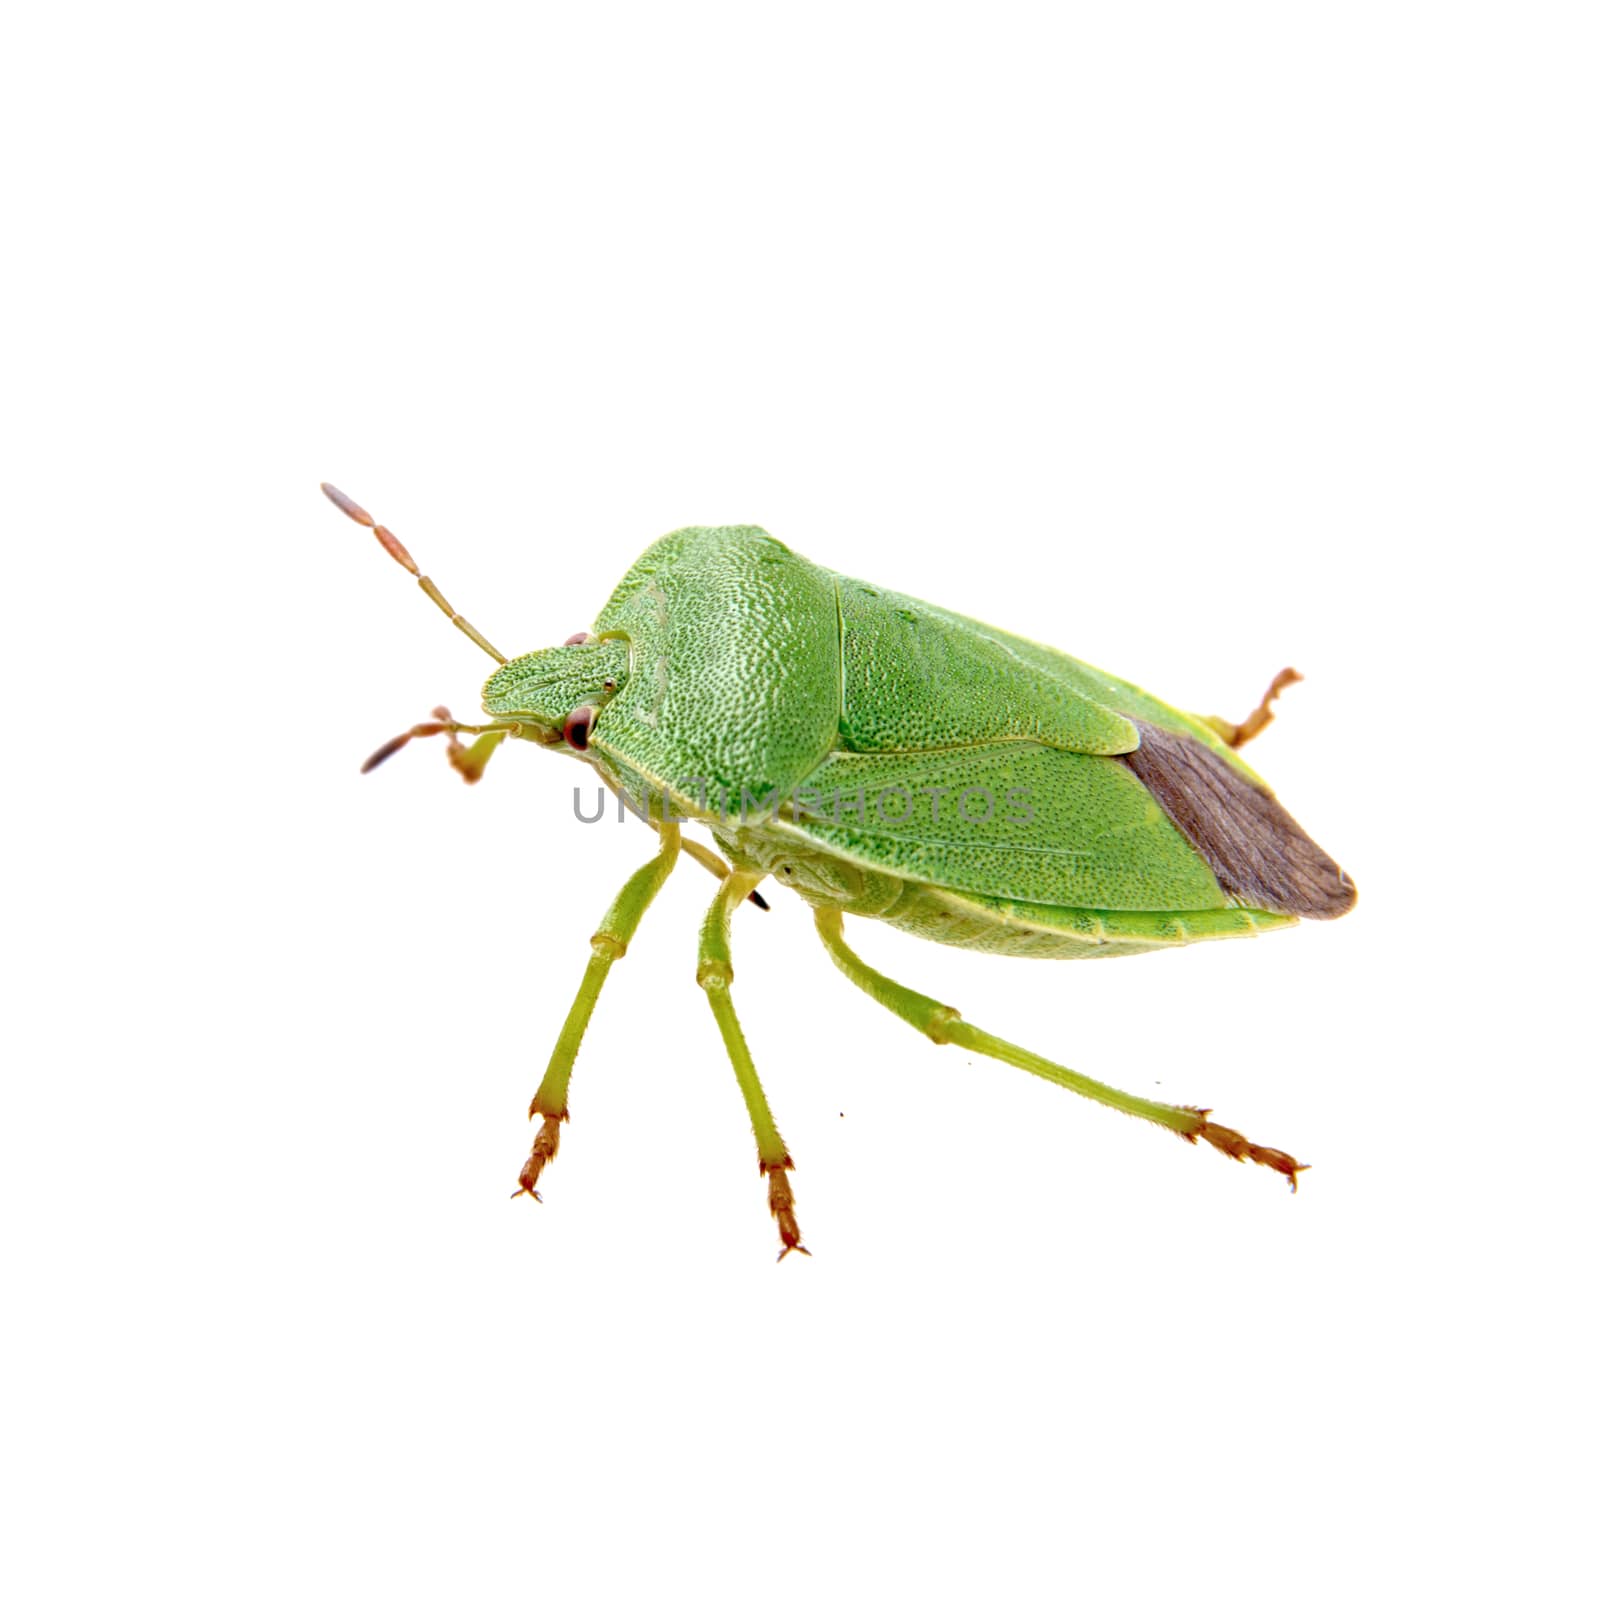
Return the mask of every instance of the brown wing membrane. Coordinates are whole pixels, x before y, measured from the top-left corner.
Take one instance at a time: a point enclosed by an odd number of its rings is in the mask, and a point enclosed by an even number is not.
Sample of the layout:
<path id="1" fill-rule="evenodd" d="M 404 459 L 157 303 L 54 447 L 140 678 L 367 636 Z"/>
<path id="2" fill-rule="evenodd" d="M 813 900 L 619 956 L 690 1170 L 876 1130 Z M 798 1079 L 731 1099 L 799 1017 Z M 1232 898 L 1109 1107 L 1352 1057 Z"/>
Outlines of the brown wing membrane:
<path id="1" fill-rule="evenodd" d="M 1339 867 L 1300 827 L 1271 794 L 1258 787 L 1199 741 L 1139 721 L 1140 748 L 1121 757 L 1209 866 L 1225 892 L 1254 907 L 1317 919 L 1331 919 L 1346 913 L 1355 903 L 1357 891 Z"/>

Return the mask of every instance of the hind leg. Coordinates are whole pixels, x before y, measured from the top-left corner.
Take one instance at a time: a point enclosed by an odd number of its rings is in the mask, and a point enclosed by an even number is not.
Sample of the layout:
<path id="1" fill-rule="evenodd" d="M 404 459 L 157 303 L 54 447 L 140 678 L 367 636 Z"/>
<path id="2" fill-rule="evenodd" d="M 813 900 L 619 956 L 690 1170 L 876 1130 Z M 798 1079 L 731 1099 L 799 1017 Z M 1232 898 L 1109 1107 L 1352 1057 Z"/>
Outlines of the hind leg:
<path id="1" fill-rule="evenodd" d="M 1297 1188 L 1296 1174 L 1306 1168 L 1281 1150 L 1255 1145 L 1232 1129 L 1210 1122 L 1208 1111 L 1156 1102 L 1131 1095 L 1055 1063 L 966 1023 L 955 1009 L 902 986 L 867 965 L 843 940 L 842 913 L 834 907 L 815 910 L 816 927 L 836 965 L 864 992 L 938 1044 L 948 1043 L 1014 1065 L 1102 1104 L 1169 1129 L 1191 1143 L 1201 1139 L 1234 1159 L 1258 1162 L 1285 1176 L 1292 1188 Z"/>
<path id="2" fill-rule="evenodd" d="M 1286 667 L 1275 676 L 1258 705 L 1242 723 L 1235 724 L 1218 717 L 1207 717 L 1202 719 L 1217 732 L 1230 747 L 1237 749 L 1258 735 L 1274 720 L 1273 703 L 1286 687 L 1303 680 L 1303 675 L 1291 667 Z"/>

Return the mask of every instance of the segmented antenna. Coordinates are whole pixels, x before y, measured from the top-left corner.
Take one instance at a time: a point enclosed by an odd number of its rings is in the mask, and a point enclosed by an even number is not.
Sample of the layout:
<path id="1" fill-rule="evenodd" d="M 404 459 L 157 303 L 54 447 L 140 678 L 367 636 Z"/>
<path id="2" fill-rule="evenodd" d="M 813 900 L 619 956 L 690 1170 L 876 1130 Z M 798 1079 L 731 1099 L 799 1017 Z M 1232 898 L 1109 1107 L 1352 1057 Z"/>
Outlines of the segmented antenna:
<path id="1" fill-rule="evenodd" d="M 431 578 L 421 574 L 413 558 L 400 541 L 384 526 L 376 522 L 366 510 L 333 485 L 323 482 L 320 487 L 329 500 L 354 521 L 371 530 L 391 557 L 414 577 L 423 591 L 465 635 L 503 666 L 507 660 L 479 631 L 450 605 Z"/>

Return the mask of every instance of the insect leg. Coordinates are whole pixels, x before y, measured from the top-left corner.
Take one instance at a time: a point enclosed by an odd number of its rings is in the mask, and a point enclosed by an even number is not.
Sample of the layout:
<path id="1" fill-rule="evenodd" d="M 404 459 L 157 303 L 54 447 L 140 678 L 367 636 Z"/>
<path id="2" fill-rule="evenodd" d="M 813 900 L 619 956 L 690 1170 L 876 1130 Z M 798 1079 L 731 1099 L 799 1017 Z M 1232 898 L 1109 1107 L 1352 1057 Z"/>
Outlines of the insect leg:
<path id="1" fill-rule="evenodd" d="M 725 861 L 710 850 L 686 838 L 683 842 L 684 851 L 719 879 L 725 879 L 731 870 Z M 757 890 L 752 889 L 746 899 L 763 911 L 770 911 L 770 905 Z"/>
<path id="2" fill-rule="evenodd" d="M 1191 1143 L 1200 1138 L 1234 1159 L 1258 1162 L 1285 1176 L 1295 1189 L 1297 1172 L 1307 1169 L 1281 1150 L 1255 1145 L 1233 1130 L 1211 1122 L 1208 1111 L 1151 1101 L 1120 1091 L 1021 1048 L 965 1022 L 954 1008 L 904 987 L 867 965 L 843 940 L 842 913 L 834 907 L 815 910 L 816 926 L 836 965 L 864 992 L 938 1044 L 948 1043 L 1014 1065 L 1100 1103 L 1167 1128 Z"/>
<path id="3" fill-rule="evenodd" d="M 473 784 L 480 780 L 491 756 L 508 735 L 508 730 L 498 728 L 479 733 L 470 746 L 463 745 L 453 726 L 449 731 L 446 754 L 452 768 L 460 774 L 466 783 Z M 440 707 L 435 711 L 445 722 L 450 720 L 446 708 Z"/>
<path id="4" fill-rule="evenodd" d="M 1261 733 L 1275 719 L 1271 707 L 1283 689 L 1297 682 L 1303 681 L 1303 675 L 1292 667 L 1286 667 L 1275 676 L 1257 707 L 1238 725 L 1218 717 L 1207 717 L 1202 719 L 1217 732 L 1230 747 L 1239 748 Z"/>
<path id="5" fill-rule="evenodd" d="M 613 963 L 626 954 L 628 944 L 644 914 L 677 861 L 681 831 L 676 823 L 664 823 L 660 829 L 660 850 L 653 859 L 635 872 L 619 892 L 590 941 L 592 954 L 546 1070 L 529 1108 L 529 1117 L 544 1117 L 513 1196 L 526 1192 L 539 1200 L 536 1184 L 545 1165 L 555 1158 L 559 1146 L 560 1124 L 568 1119 L 567 1098 L 573 1066 L 601 989 Z"/>
<path id="6" fill-rule="evenodd" d="M 733 980 L 729 934 L 731 914 L 761 880 L 763 873 L 732 871 L 723 883 L 705 919 L 700 937 L 697 981 L 706 992 L 749 1114 L 757 1145 L 760 1171 L 768 1178 L 768 1207 L 775 1217 L 783 1246 L 778 1261 L 794 1250 L 807 1254 L 794 1213 L 794 1200 L 787 1173 L 794 1165 L 774 1120 L 728 992 Z"/>
<path id="7" fill-rule="evenodd" d="M 514 730 L 513 726 L 485 728 L 455 723 L 446 707 L 434 707 L 432 721 L 420 723 L 385 743 L 364 762 L 360 770 L 364 774 L 371 771 L 407 745 L 412 739 L 445 734 L 448 738 L 446 753 L 452 767 L 471 785 L 481 779 L 490 757 L 507 736 Z M 457 735 L 462 732 L 471 732 L 478 735 L 471 746 L 464 746 Z"/>
<path id="8" fill-rule="evenodd" d="M 704 867 L 720 880 L 725 879 L 731 869 L 721 857 L 689 837 L 682 840 L 682 851 Z M 645 811 L 636 809 L 617 782 L 602 768 L 596 767 L 597 774 L 616 797 L 620 804 L 634 810 L 651 828 L 659 831 L 659 823 Z M 770 911 L 770 905 L 757 891 L 752 890 L 748 898 L 763 911 Z"/>

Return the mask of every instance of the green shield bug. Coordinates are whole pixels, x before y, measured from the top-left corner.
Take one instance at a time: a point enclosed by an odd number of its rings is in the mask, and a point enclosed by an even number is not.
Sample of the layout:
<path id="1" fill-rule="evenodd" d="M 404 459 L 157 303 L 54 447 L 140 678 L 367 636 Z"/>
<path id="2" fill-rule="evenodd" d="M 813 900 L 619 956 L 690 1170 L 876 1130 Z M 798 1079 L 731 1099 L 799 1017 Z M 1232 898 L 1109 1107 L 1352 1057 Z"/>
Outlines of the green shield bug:
<path id="1" fill-rule="evenodd" d="M 526 740 L 584 761 L 658 832 L 659 851 L 624 884 L 591 939 L 591 957 L 528 1114 L 542 1119 L 515 1193 L 531 1193 L 558 1149 L 573 1065 L 604 981 L 682 853 L 722 879 L 700 933 L 698 971 L 747 1108 L 783 1251 L 804 1251 L 789 1176 L 792 1167 L 731 1001 L 730 917 L 769 878 L 799 893 L 833 962 L 861 990 L 931 1039 L 1010 1063 L 1089 1098 L 1295 1179 L 1302 1164 L 1211 1120 L 1208 1111 L 1128 1095 L 975 1027 L 951 1007 L 903 986 L 865 964 L 844 939 L 844 914 L 876 918 L 917 936 L 999 954 L 1054 959 L 1138 953 L 1342 915 L 1355 903 L 1354 885 L 1293 820 L 1236 752 L 1271 720 L 1273 699 L 1299 675 L 1286 669 L 1242 724 L 1190 715 L 1067 655 L 940 608 L 815 566 L 757 527 L 685 527 L 655 542 L 626 573 L 589 632 L 509 660 L 452 608 L 392 533 L 337 489 L 322 487 L 338 508 L 371 531 L 447 616 L 498 664 L 483 689 L 484 724 L 458 723 L 442 708 L 368 758 L 367 771 L 416 737 L 444 735 L 451 766 L 473 783 L 506 738 Z M 721 854 L 681 835 L 684 820 L 707 826 Z"/>

